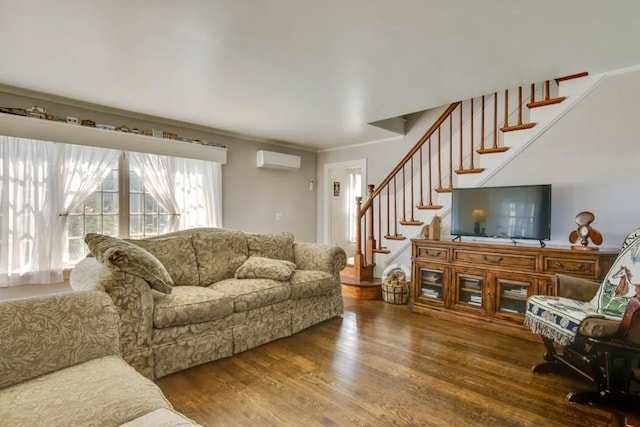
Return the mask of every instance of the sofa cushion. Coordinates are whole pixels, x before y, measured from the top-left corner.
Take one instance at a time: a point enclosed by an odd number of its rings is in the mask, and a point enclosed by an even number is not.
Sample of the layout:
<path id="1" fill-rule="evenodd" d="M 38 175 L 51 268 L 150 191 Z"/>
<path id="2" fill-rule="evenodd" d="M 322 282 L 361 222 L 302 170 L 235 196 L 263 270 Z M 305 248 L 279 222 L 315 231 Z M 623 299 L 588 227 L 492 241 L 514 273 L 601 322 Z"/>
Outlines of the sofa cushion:
<path id="1" fill-rule="evenodd" d="M 93 233 L 90 233 L 85 236 L 85 242 L 91 252 L 99 262 L 111 269 L 120 270 L 147 280 L 150 284 L 152 288 L 164 293 L 171 293 L 173 282 L 171 277 L 161 262 L 146 250 L 129 242 L 110 236 Z"/>
<path id="2" fill-rule="evenodd" d="M 292 262 L 283 260 L 279 260 L 255 256 L 251 256 L 235 271 L 235 279 L 263 278 L 283 281 L 284 280 L 288 280 L 297 266 Z"/>
<path id="3" fill-rule="evenodd" d="M 160 408 L 170 408 L 171 406 L 159 389 L 152 381 L 140 375 L 120 357 L 114 355 L 95 359 L 41 376 L 19 384 L 0 390 L 0 420 L 1 425 L 20 426 L 89 426 L 117 426 Z"/>
<path id="4" fill-rule="evenodd" d="M 284 260 L 294 262 L 294 251 L 293 247 L 294 241 L 294 235 L 288 232 L 281 232 L 277 233 L 245 233 L 247 242 L 249 255 L 274 259 Z"/>
<path id="5" fill-rule="evenodd" d="M 142 239 L 132 239 L 127 241 L 141 247 L 156 257 L 162 263 L 174 282 L 174 286 L 187 285 L 199 285 L 199 277 L 196 256 L 193 246 L 191 235 L 179 235 L 169 237 Z"/>
<path id="6" fill-rule="evenodd" d="M 289 280 L 291 288 L 291 299 L 298 299 L 330 294 L 336 290 L 337 286 L 335 277 L 326 272 L 314 270 L 295 270 Z"/>
<path id="7" fill-rule="evenodd" d="M 204 287 L 196 286 L 182 286 L 174 288 L 171 294 L 164 294 L 158 293 L 154 294 L 154 304 L 153 323 L 155 328 L 162 328 L 199 323 L 220 319 L 233 313 L 233 299 L 221 292 Z"/>
<path id="8" fill-rule="evenodd" d="M 248 255 L 247 243 L 243 232 L 238 231 L 210 228 L 193 229 L 192 237 L 198 266 L 199 276 L 201 286 L 207 286 L 218 281 L 234 277 L 235 271 L 247 259 Z"/>
<path id="9" fill-rule="evenodd" d="M 234 301 L 234 312 L 241 312 L 266 306 L 289 299 L 290 293 L 290 286 L 288 281 L 281 281 L 269 279 L 238 279 L 232 278 L 215 283 L 209 287 L 232 297 Z"/>
<path id="10" fill-rule="evenodd" d="M 638 236 L 640 233 L 637 229 L 635 232 L 630 234 L 625 241 L 625 245 L 618 256 L 608 273 L 598 291 L 591 302 L 598 310 L 602 314 L 621 318 L 625 311 L 629 299 L 635 295 L 640 293 L 640 286 L 631 282 L 639 283 L 640 275 L 640 258 L 638 255 L 640 252 L 640 239 Z"/>

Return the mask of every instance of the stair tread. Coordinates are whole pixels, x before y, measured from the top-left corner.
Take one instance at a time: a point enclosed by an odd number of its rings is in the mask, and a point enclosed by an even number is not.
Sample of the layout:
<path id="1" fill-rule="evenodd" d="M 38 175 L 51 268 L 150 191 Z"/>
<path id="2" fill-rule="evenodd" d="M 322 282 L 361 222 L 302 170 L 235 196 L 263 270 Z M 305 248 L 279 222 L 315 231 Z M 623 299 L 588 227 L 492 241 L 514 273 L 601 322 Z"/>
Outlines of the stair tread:
<path id="1" fill-rule="evenodd" d="M 416 206 L 417 208 L 422 210 L 433 209 L 442 209 L 443 206 L 441 205 L 430 204 L 428 205 L 418 205 Z"/>
<path id="2" fill-rule="evenodd" d="M 522 124 L 516 125 L 512 125 L 500 128 L 501 132 L 509 132 L 513 131 L 522 130 L 533 128 L 536 124 L 537 123 L 524 123 Z"/>
<path id="3" fill-rule="evenodd" d="M 499 147 L 485 148 L 476 150 L 476 153 L 480 154 L 484 154 L 501 153 L 507 151 L 511 147 L 506 147 L 502 146 L 504 147 Z"/>
<path id="4" fill-rule="evenodd" d="M 386 235 L 384 236 L 386 239 L 393 240 L 405 240 L 406 238 L 405 236 L 401 235 Z"/>
<path id="5" fill-rule="evenodd" d="M 389 254 L 391 251 L 385 248 L 382 248 L 378 249 L 373 249 L 372 252 L 377 253 L 385 254 Z"/>
<path id="6" fill-rule="evenodd" d="M 417 226 L 425 224 L 421 221 L 408 221 L 404 220 L 406 221 L 400 221 L 399 223 L 403 225 L 412 226 Z"/>
<path id="7" fill-rule="evenodd" d="M 364 287 L 373 286 L 380 286 L 380 279 L 375 278 L 371 280 L 358 280 L 358 279 L 347 276 L 342 276 L 341 274 L 341 283 L 343 284 L 347 284 L 353 286 L 360 286 Z"/>
<path id="8" fill-rule="evenodd" d="M 557 104 L 562 102 L 567 98 L 565 97 L 558 97 L 556 98 L 552 98 L 539 101 L 537 101 L 531 102 L 527 104 L 527 107 L 531 109 L 545 106 Z"/>
<path id="9" fill-rule="evenodd" d="M 454 171 L 458 174 L 466 174 L 481 173 L 486 169 L 484 168 L 468 168 L 466 169 L 458 169 Z"/>

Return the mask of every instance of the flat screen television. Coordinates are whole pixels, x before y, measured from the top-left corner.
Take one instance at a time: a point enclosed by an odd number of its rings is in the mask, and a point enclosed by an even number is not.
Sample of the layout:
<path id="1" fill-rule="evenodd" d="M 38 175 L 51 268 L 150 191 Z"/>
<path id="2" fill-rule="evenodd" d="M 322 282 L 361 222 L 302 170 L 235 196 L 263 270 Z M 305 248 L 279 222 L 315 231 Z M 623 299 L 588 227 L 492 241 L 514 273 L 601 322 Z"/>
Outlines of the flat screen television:
<path id="1" fill-rule="evenodd" d="M 540 185 L 464 188 L 454 188 L 452 192 L 451 227 L 451 234 L 458 237 L 469 236 L 514 239 L 538 239 L 543 247 L 543 240 L 550 240 L 551 204 L 551 184 Z"/>

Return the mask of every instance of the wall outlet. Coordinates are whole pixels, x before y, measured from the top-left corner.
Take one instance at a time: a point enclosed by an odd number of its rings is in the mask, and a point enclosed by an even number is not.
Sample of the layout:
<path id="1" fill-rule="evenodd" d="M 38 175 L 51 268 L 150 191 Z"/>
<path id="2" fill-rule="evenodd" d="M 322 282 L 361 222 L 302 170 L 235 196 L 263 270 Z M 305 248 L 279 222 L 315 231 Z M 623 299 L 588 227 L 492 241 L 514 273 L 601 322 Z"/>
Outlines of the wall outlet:
<path id="1" fill-rule="evenodd" d="M 276 212 L 275 215 L 275 220 L 278 221 L 282 221 L 283 217 L 283 216 L 282 212 Z"/>

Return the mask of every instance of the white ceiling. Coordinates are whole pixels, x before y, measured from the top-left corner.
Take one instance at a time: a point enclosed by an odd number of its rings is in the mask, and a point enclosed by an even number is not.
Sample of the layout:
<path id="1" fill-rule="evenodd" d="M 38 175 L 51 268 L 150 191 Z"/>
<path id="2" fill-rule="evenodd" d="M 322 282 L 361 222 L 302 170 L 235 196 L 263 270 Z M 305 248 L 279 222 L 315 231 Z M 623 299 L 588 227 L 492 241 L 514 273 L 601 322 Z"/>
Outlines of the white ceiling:
<path id="1" fill-rule="evenodd" d="M 593 74 L 640 64 L 640 0 L 189 0 L 0 0 L 0 84 L 170 119 L 197 124 L 256 139 L 292 143 L 315 151 L 387 138 L 393 134 L 367 123 L 423 110 L 473 96 L 583 71 Z"/>

